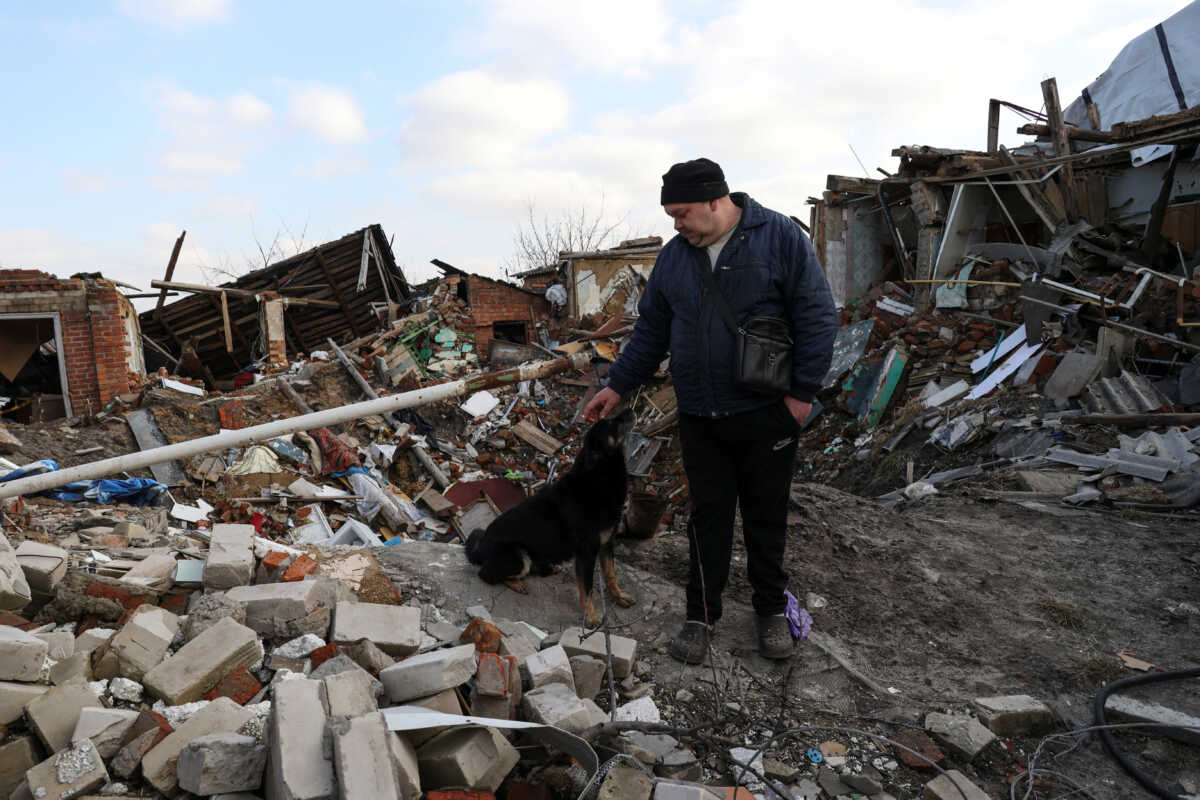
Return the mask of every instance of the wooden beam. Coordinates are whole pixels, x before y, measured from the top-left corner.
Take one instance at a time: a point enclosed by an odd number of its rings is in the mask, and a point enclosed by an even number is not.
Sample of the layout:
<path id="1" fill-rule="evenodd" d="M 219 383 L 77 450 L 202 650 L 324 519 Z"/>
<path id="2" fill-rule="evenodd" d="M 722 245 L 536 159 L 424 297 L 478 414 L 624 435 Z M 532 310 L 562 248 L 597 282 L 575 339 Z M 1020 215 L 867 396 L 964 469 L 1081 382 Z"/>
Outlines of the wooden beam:
<path id="1" fill-rule="evenodd" d="M 295 322 L 287 312 L 285 307 L 284 313 L 284 317 L 289 329 L 303 353 L 307 356 L 311 349 L 301 330 Z"/>
<path id="2" fill-rule="evenodd" d="M 238 342 L 245 351 L 248 360 L 253 358 L 253 351 L 249 341 L 245 337 L 239 327 L 231 321 L 229 326 L 228 333 L 236 335 Z M 243 365 L 234 355 L 231 340 L 227 339 L 226 353 L 235 367 L 235 371 L 240 370 Z M 223 310 L 221 302 L 216 295 L 208 295 L 210 303 L 218 313 L 227 313 L 227 307 Z"/>
<path id="3" fill-rule="evenodd" d="M 319 248 L 315 252 L 316 262 L 323 273 L 345 318 L 356 338 L 362 335 L 355 319 L 351 313 L 339 287 L 323 258 Z"/>
<path id="4" fill-rule="evenodd" d="M 171 281 L 178 257 L 181 251 L 182 244 L 186 235 L 186 230 L 183 230 L 176 241 L 171 255 L 167 267 L 164 280 L 168 282 Z M 168 291 L 164 288 L 159 295 L 156 307 L 156 311 L 162 308 Z"/>
<path id="5" fill-rule="evenodd" d="M 1062 157 L 1072 155 L 1063 117 L 1055 78 L 1047 78 L 1041 85 L 1046 108 L 1048 126 L 1056 157 Z M 1069 161 L 1063 164 L 1061 184 L 1065 202 L 1068 221 L 1073 223 L 1079 219 L 1079 207 L 1075 189 L 1073 164 Z"/>
<path id="6" fill-rule="evenodd" d="M 226 347 L 227 352 L 232 353 L 233 349 L 232 335 L 229 315 L 227 294 L 223 291 L 220 295 L 220 305 L 223 322 Z"/>
<path id="7" fill-rule="evenodd" d="M 1068 138 L 1085 141 L 1109 143 L 1123 141 L 1111 132 L 1088 130 L 1082 129 L 1072 125 L 1064 125 Z M 1043 136 L 1050 136 L 1050 126 L 1038 123 L 1028 123 L 1017 128 L 1017 133 L 1024 135 Z"/>
<path id="8" fill-rule="evenodd" d="M 1162 239 L 1162 227 L 1174 182 L 1179 156 L 1180 146 L 1173 149 L 1161 183 L 1159 192 L 1151 209 L 1150 217 L 1146 225 L 1143 237 L 1142 250 L 1144 256 L 1150 261 L 1151 265 L 1156 267 L 1160 265 L 1159 250 Z"/>
<path id="9" fill-rule="evenodd" d="M 1014 186 L 1030 205 L 1052 235 L 1063 219 L 1063 214 L 1047 196 L 1041 184 L 1037 183 L 1018 183 Z M 1012 177 L 1019 181 L 1033 180 L 1034 176 L 1030 173 L 1018 168 L 1017 163 L 1013 157 L 1005 147 L 1000 146 L 997 155 L 1002 162 L 1013 167 L 1011 171 Z"/>
<path id="10" fill-rule="evenodd" d="M 217 294 L 226 293 L 234 297 L 245 299 L 253 299 L 263 292 L 236 288 L 163 281 L 151 281 L 151 286 L 155 288 L 162 288 L 197 293 Z M 289 304 L 322 306 L 334 308 L 338 307 L 337 303 L 313 298 L 301 297 L 295 297 L 283 295 L 283 297 Z"/>
<path id="11" fill-rule="evenodd" d="M 994 98 L 989 100 L 989 109 L 987 139 L 987 152 L 993 156 L 998 152 L 999 142 L 999 129 L 1001 102 Z"/>

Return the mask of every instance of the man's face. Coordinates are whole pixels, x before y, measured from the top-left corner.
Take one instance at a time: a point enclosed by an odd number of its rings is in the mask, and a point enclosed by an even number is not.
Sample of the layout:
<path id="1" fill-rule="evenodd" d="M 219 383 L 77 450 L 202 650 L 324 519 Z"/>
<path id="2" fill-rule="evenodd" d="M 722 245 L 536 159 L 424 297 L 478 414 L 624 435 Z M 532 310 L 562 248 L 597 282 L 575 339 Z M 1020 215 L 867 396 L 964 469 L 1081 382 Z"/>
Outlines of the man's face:
<path id="1" fill-rule="evenodd" d="M 716 212 L 717 201 L 706 201 L 704 202 L 677 203 L 664 206 L 665 213 L 674 220 L 674 229 L 695 247 L 705 247 L 716 241 L 724 231 L 720 229 L 721 225 Z"/>

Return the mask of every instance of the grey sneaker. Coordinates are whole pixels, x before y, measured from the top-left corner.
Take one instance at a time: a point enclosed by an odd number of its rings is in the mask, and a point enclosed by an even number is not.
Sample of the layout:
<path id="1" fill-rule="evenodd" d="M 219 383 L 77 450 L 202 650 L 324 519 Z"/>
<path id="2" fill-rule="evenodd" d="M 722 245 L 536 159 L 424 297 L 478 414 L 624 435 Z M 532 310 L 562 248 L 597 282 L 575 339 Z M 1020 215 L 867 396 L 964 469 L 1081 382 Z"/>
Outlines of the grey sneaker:
<path id="1" fill-rule="evenodd" d="M 763 657 L 776 660 L 789 658 L 793 652 L 794 642 L 788 620 L 783 614 L 764 617 L 756 616 L 759 652 Z"/>
<path id="2" fill-rule="evenodd" d="M 688 664 L 701 664 L 707 654 L 712 635 L 712 628 L 702 621 L 685 621 L 681 631 L 669 642 L 668 651 L 673 658 Z"/>

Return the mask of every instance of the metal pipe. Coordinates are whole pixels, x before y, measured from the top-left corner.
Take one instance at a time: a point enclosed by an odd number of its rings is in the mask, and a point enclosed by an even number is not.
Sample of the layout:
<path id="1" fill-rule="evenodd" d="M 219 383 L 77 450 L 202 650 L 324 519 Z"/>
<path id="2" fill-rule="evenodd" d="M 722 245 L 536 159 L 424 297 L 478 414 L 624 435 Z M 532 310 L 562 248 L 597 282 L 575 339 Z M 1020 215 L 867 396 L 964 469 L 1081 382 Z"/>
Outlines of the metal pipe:
<path id="1" fill-rule="evenodd" d="M 233 430 L 193 440 L 128 454 L 51 472 L 0 483 L 0 500 L 50 489 L 75 481 L 95 479 L 164 462 L 210 452 L 215 452 L 309 429 L 329 426 L 373 415 L 381 415 L 487 389 L 510 385 L 572 370 L 583 371 L 590 362 L 591 352 L 585 350 L 565 358 L 534 363 L 370 400 L 241 429 Z"/>

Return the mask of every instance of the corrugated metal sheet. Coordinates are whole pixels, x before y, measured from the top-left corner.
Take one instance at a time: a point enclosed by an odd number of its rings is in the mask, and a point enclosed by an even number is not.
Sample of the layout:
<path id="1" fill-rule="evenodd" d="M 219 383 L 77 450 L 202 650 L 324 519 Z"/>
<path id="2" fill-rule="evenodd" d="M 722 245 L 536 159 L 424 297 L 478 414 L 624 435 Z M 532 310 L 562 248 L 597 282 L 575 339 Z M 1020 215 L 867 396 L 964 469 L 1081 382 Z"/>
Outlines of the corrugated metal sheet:
<path id="1" fill-rule="evenodd" d="M 1119 376 L 1111 378 L 1100 378 L 1088 385 L 1080 395 L 1080 403 L 1087 413 L 1098 414 L 1120 414 L 1143 413 L 1157 410 L 1170 403 L 1145 377 L 1123 370 Z"/>
<path id="2" fill-rule="evenodd" d="M 326 336 L 342 342 L 368 333 L 378 325 L 368 306 L 371 302 L 400 301 L 412 293 L 402 272 L 397 265 L 388 240 L 380 224 L 373 225 L 241 277 L 222 286 L 239 289 L 280 291 L 290 296 L 336 302 L 339 308 L 291 305 L 284 311 L 288 354 L 303 353 L 324 348 Z M 265 352 L 265 343 L 259 342 L 258 305 L 253 299 L 227 296 L 233 331 L 233 353 L 226 352 L 219 296 L 215 294 L 193 294 L 139 315 L 142 333 L 177 356 L 185 343 L 191 341 L 201 362 L 218 378 L 228 378 Z M 365 233 L 369 233 L 382 261 L 384 280 L 372 257 L 362 292 L 357 289 Z"/>

